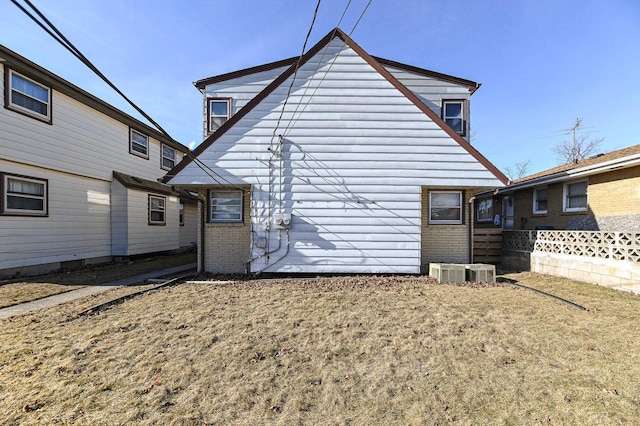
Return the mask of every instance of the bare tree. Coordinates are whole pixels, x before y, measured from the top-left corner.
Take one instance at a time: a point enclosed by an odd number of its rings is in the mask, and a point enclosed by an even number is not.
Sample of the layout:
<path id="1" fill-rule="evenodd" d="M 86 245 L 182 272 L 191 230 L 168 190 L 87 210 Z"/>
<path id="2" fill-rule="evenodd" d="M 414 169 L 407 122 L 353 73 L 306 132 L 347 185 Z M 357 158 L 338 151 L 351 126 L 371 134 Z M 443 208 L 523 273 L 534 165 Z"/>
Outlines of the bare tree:
<path id="1" fill-rule="evenodd" d="M 553 150 L 559 161 L 563 164 L 576 163 L 598 153 L 601 144 L 605 138 L 593 138 L 588 132 L 583 134 L 580 130 L 582 125 L 582 119 L 577 117 L 575 125 L 568 129 L 567 134 L 571 134 L 573 138 L 561 142 L 554 146 Z"/>
<path id="2" fill-rule="evenodd" d="M 529 166 L 530 166 L 531 160 L 520 162 L 516 162 L 513 167 L 510 166 L 505 169 L 505 173 L 510 180 L 515 180 L 523 177 L 527 175 Z"/>

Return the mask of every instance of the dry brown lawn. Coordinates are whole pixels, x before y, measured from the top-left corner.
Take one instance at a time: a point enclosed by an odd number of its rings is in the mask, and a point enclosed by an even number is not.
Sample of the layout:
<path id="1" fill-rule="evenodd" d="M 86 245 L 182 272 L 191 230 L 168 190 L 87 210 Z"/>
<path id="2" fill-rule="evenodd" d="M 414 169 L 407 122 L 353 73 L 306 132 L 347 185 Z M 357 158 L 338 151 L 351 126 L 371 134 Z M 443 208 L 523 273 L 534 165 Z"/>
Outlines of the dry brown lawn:
<path id="1" fill-rule="evenodd" d="M 0 322 L 0 424 L 73 424 L 109 425 L 122 424 L 204 425 L 209 424 L 329 424 L 333 425 L 446 424 L 640 424 L 640 337 L 637 296 L 587 284 L 526 273 L 508 275 L 519 282 L 565 297 L 590 309 L 585 312 L 542 295 L 508 286 L 439 285 L 424 277 L 346 277 L 249 281 L 232 284 L 182 284 L 143 295 L 89 317 L 77 317 L 77 311 L 115 295 L 108 293 Z"/>
<path id="2" fill-rule="evenodd" d="M 141 258 L 125 263 L 116 263 L 105 265 L 99 265 L 69 272 L 51 274 L 28 278 L 23 278 L 0 281 L 0 308 L 6 307 L 77 289 L 87 286 L 100 284 L 160 269 L 196 262 L 195 254 L 180 254 L 182 255 L 161 256 Z"/>

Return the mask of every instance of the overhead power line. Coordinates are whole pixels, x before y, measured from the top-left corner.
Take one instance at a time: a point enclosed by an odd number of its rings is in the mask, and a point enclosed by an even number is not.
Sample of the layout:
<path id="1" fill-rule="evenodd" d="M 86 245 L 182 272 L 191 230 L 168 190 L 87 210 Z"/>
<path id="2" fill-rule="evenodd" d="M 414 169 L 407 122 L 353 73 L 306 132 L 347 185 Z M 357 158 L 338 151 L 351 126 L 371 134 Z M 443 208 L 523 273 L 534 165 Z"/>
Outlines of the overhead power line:
<path id="1" fill-rule="evenodd" d="M 172 141 L 176 142 L 174 138 L 166 131 L 143 110 L 139 107 L 130 99 L 113 83 L 87 58 L 83 54 L 74 44 L 70 42 L 40 10 L 28 0 L 23 0 L 35 13 L 38 17 L 35 16 L 16 0 L 10 1 L 30 18 L 41 28 L 55 40 L 71 53 L 99 77 L 114 90 L 128 103 L 164 135 Z M 229 186 L 239 189 L 244 189 L 226 179 L 220 175 L 214 170 L 196 158 L 189 149 L 186 156 L 190 156 L 196 165 L 218 184 Z"/>

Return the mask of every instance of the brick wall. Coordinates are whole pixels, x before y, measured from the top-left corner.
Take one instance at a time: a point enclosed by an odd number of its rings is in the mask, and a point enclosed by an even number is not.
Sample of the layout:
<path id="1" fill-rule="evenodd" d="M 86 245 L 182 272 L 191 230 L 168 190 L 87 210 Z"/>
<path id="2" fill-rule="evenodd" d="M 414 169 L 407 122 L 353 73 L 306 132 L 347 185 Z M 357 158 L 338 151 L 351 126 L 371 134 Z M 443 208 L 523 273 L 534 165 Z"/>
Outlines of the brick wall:
<path id="1" fill-rule="evenodd" d="M 235 273 L 247 273 L 247 262 L 250 257 L 250 191 L 246 190 L 243 197 L 244 207 L 243 211 L 244 213 L 243 223 L 205 223 L 204 236 L 205 240 L 204 249 L 204 271 L 212 273 L 224 273 L 228 274 Z M 203 199 L 207 199 L 207 192 L 206 190 L 199 193 Z M 204 214 L 208 214 L 207 208 Z"/>
<path id="2" fill-rule="evenodd" d="M 588 200 L 590 209 L 596 217 L 617 216 L 635 214 L 640 214 L 640 166 L 630 168 L 617 170 L 607 173 L 591 176 L 589 180 Z"/>
<path id="3" fill-rule="evenodd" d="M 459 225 L 443 225 L 429 224 L 429 189 L 436 190 L 460 190 L 460 188 L 432 188 L 422 187 L 422 196 L 421 255 L 421 269 L 423 272 L 428 270 L 428 263 L 469 263 L 470 254 L 469 239 L 470 226 L 469 213 L 469 199 L 472 194 L 472 190 L 464 190 L 463 197 L 463 224 Z"/>

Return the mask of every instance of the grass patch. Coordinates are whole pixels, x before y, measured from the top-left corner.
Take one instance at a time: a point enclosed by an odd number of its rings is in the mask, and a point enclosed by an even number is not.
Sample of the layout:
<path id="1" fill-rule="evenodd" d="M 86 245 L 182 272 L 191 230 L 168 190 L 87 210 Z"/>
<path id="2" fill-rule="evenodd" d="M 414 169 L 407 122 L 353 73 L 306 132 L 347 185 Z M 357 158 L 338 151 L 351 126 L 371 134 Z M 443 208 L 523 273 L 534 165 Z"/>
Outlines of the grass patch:
<path id="1" fill-rule="evenodd" d="M 196 261 L 195 253 L 186 254 L 148 257 L 140 258 L 123 263 L 113 263 L 106 265 L 93 266 L 74 271 L 44 275 L 35 277 L 7 280 L 0 282 L 0 308 L 11 306 L 66 292 L 91 285 L 101 284 L 112 281 L 153 271 L 191 263 Z"/>
<path id="2" fill-rule="evenodd" d="M 591 309 L 586 312 L 532 292 L 507 286 L 438 285 L 426 277 L 349 277 L 259 280 L 225 284 L 183 284 L 141 296 L 90 317 L 77 317 L 77 312 L 107 295 L 0 321 L 0 394 L 0 415 L 6 424 L 353 424 L 557 424 L 638 424 L 640 420 L 640 332 L 637 317 L 639 298 L 631 294 L 587 284 L 533 274 L 509 274 L 511 280 L 562 296 Z"/>

